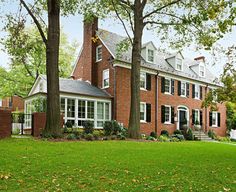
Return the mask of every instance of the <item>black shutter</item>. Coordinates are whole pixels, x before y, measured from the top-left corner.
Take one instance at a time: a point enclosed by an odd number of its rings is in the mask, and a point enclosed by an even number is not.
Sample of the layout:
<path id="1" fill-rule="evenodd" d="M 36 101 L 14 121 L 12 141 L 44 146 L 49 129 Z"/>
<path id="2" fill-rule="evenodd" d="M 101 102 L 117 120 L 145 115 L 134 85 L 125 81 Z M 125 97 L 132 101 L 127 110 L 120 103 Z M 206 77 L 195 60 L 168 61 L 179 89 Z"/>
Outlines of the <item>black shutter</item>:
<path id="1" fill-rule="evenodd" d="M 192 109 L 192 124 L 196 123 L 195 122 L 195 111 L 196 110 Z"/>
<path id="2" fill-rule="evenodd" d="M 192 84 L 192 98 L 195 98 L 195 84 Z"/>
<path id="3" fill-rule="evenodd" d="M 189 83 L 186 83 L 186 97 L 189 97 Z"/>
<path id="4" fill-rule="evenodd" d="M 202 101 L 203 93 L 203 88 L 204 87 L 200 86 L 200 98 Z"/>
<path id="5" fill-rule="evenodd" d="M 147 102 L 146 107 L 146 120 L 147 122 L 151 122 L 151 104 L 148 104 Z"/>
<path id="6" fill-rule="evenodd" d="M 174 124 L 174 107 L 171 107 L 171 123 Z"/>
<path id="7" fill-rule="evenodd" d="M 181 81 L 178 81 L 178 94 L 180 97 L 181 93 Z"/>
<path id="8" fill-rule="evenodd" d="M 165 106 L 162 105 L 161 108 L 161 122 L 164 123 L 165 121 Z"/>
<path id="9" fill-rule="evenodd" d="M 148 74 L 147 72 L 146 77 L 146 88 L 149 92 L 151 89 L 151 74 Z"/>
<path id="10" fill-rule="evenodd" d="M 209 126 L 212 126 L 212 112 L 209 112 Z"/>
<path id="11" fill-rule="evenodd" d="M 200 110 L 200 125 L 204 124 L 203 123 L 203 121 L 202 110 Z"/>
<path id="12" fill-rule="evenodd" d="M 218 113 L 218 126 L 219 128 L 221 123 L 220 120 L 220 113 Z"/>
<path id="13" fill-rule="evenodd" d="M 171 79 L 171 94 L 174 95 L 174 86 L 175 80 L 173 79 Z"/>
<path id="14" fill-rule="evenodd" d="M 161 92 L 164 93 L 165 91 L 165 78 L 163 77 L 161 77 Z"/>

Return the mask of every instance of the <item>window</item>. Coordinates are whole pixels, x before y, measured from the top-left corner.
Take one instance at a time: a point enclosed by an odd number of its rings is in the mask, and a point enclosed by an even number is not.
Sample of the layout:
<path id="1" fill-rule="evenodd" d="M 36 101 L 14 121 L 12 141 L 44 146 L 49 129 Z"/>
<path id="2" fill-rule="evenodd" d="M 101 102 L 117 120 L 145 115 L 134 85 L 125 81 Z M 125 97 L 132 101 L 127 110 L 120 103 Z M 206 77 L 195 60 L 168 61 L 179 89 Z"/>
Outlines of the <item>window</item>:
<path id="1" fill-rule="evenodd" d="M 194 109 L 194 120 L 195 122 L 193 122 L 195 125 L 196 122 L 197 120 L 200 124 L 200 112 L 197 108 L 195 111 Z"/>
<path id="2" fill-rule="evenodd" d="M 176 58 L 176 69 L 180 71 L 182 71 L 182 59 Z"/>
<path id="3" fill-rule="evenodd" d="M 181 96 L 186 96 L 186 83 L 185 82 L 181 82 Z"/>
<path id="4" fill-rule="evenodd" d="M 165 86 L 164 90 L 165 88 L 165 93 L 171 93 L 171 80 L 170 79 L 166 79 L 165 77 Z"/>
<path id="5" fill-rule="evenodd" d="M 140 88 L 142 89 L 146 89 L 146 73 L 142 72 L 140 74 Z"/>
<path id="6" fill-rule="evenodd" d="M 169 106 L 165 106 L 165 112 L 164 116 L 165 120 L 164 123 L 171 123 L 171 107 Z"/>
<path id="7" fill-rule="evenodd" d="M 205 77 L 205 66 L 201 65 L 200 66 L 199 73 L 201 77 Z"/>
<path id="8" fill-rule="evenodd" d="M 218 118 L 217 120 L 218 116 L 217 117 L 218 113 L 216 112 L 212 112 L 212 127 L 217 127 L 218 125 Z"/>
<path id="9" fill-rule="evenodd" d="M 103 88 L 108 88 L 109 86 L 109 69 L 107 69 L 103 71 Z"/>
<path id="10" fill-rule="evenodd" d="M 0 107 L 2 107 L 2 99 L 0 99 Z"/>
<path id="11" fill-rule="evenodd" d="M 142 122 L 146 122 L 146 103 L 140 103 L 140 121 Z"/>
<path id="12" fill-rule="evenodd" d="M 87 101 L 87 119 L 94 119 L 94 102 L 92 101 Z"/>
<path id="13" fill-rule="evenodd" d="M 67 99 L 67 117 L 69 117 L 74 118 L 75 116 L 75 100 L 73 99 Z"/>
<path id="14" fill-rule="evenodd" d="M 195 97 L 196 99 L 200 99 L 200 86 L 199 85 L 195 85 Z"/>
<path id="15" fill-rule="evenodd" d="M 102 45 L 100 45 L 96 47 L 96 62 L 103 60 L 102 59 Z"/>
<path id="16" fill-rule="evenodd" d="M 154 61 L 154 51 L 149 49 L 148 50 L 148 61 L 153 63 Z"/>
<path id="17" fill-rule="evenodd" d="M 109 103 L 103 102 L 97 102 L 97 127 L 103 127 L 104 122 L 110 120 L 110 107 Z"/>
<path id="18" fill-rule="evenodd" d="M 94 119 L 94 101 L 88 101 L 82 100 L 78 100 L 78 126 L 81 127 L 82 127 L 85 120 L 89 120 L 93 121 Z"/>
<path id="19" fill-rule="evenodd" d="M 60 111 L 61 113 L 65 114 L 65 98 L 61 98 L 60 107 Z"/>

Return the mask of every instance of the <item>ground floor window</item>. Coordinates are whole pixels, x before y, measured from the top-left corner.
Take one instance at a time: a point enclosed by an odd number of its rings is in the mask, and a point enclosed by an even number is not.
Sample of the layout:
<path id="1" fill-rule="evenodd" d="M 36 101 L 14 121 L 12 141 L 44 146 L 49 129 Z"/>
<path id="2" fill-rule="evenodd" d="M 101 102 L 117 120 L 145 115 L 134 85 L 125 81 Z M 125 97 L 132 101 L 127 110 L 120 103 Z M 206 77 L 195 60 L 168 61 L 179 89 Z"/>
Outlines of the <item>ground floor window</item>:
<path id="1" fill-rule="evenodd" d="M 217 122 L 217 112 L 212 112 L 212 125 L 213 127 L 217 127 L 218 123 Z"/>

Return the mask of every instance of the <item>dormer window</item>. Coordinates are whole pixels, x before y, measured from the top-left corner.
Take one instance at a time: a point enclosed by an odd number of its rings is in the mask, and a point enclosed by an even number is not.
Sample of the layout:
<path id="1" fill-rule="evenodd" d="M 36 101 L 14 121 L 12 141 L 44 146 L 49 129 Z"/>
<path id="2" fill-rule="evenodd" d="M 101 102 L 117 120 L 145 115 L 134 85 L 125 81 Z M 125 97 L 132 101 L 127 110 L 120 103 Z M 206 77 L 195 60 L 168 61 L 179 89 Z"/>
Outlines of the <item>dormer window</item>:
<path id="1" fill-rule="evenodd" d="M 201 65 L 199 67 L 199 74 L 201 77 L 205 77 L 205 66 Z"/>
<path id="2" fill-rule="evenodd" d="M 182 71 L 183 67 L 182 64 L 183 66 L 182 59 L 178 58 L 176 58 L 176 59 L 176 70 L 181 71 Z"/>
<path id="3" fill-rule="evenodd" d="M 148 49 L 148 61 L 153 63 L 154 61 L 154 50 Z"/>
<path id="4" fill-rule="evenodd" d="M 102 45 L 100 45 L 96 47 L 96 62 L 98 62 L 102 60 Z"/>

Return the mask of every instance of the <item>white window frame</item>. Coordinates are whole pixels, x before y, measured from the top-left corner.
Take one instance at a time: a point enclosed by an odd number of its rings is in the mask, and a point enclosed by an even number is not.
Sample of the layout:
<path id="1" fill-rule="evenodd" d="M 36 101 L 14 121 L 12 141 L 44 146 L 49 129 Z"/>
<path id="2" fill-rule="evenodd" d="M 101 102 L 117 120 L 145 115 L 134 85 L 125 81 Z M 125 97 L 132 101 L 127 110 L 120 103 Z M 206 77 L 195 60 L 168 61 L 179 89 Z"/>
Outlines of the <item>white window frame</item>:
<path id="1" fill-rule="evenodd" d="M 181 82 L 181 95 L 179 96 L 184 97 L 186 97 L 187 93 L 187 83 L 182 81 Z M 185 94 L 183 96 L 182 93 L 182 84 L 185 84 Z"/>
<path id="2" fill-rule="evenodd" d="M 146 79 L 147 77 L 146 76 L 147 74 L 145 72 L 141 71 L 140 74 L 140 83 L 141 81 L 141 76 L 144 75 L 144 87 L 141 87 L 141 82 L 140 85 L 140 89 L 142 90 L 146 90 L 146 82 L 147 84 Z"/>
<path id="3" fill-rule="evenodd" d="M 199 76 L 201 77 L 205 77 L 205 70 L 206 72 L 205 67 L 203 64 L 200 64 L 199 67 Z M 201 68 L 202 66 L 203 70 L 201 70 Z M 203 72 L 203 75 L 200 73 Z"/>
<path id="4" fill-rule="evenodd" d="M 0 97 L 0 107 L 2 107 L 2 99 Z"/>
<path id="5" fill-rule="evenodd" d="M 195 89 L 194 98 L 196 99 L 200 99 L 200 85 L 196 84 L 195 85 Z M 198 97 L 196 97 L 196 92 L 198 92 Z M 196 91 L 197 90 L 199 91 Z"/>
<path id="6" fill-rule="evenodd" d="M 167 94 L 171 94 L 171 79 L 169 78 L 165 78 L 164 87 L 164 93 Z M 166 92 L 166 80 L 170 81 L 169 82 L 169 90 L 170 91 Z"/>
<path id="7" fill-rule="evenodd" d="M 141 111 L 141 105 L 144 105 L 144 119 L 141 119 L 140 117 L 140 122 L 145 123 L 146 123 L 146 103 L 144 102 L 140 102 L 140 113 Z"/>
<path id="8" fill-rule="evenodd" d="M 154 63 L 155 58 L 155 54 L 153 49 L 147 49 L 147 61 L 153 63 Z M 151 57 L 153 58 L 153 61 L 149 60 L 149 56 Z M 152 57 L 151 54 L 150 56 L 149 53 L 149 51 L 153 53 Z"/>
<path id="9" fill-rule="evenodd" d="M 169 108 L 169 121 L 166 121 L 166 115 L 165 113 L 164 115 L 165 119 L 164 124 L 171 124 L 171 106 L 169 105 L 164 105 L 165 107 L 165 112 L 166 114 L 166 108 Z"/>
<path id="10" fill-rule="evenodd" d="M 212 127 L 218 127 L 218 112 L 214 111 L 212 111 Z M 215 123 L 214 125 L 213 122 L 213 116 L 214 114 L 216 118 Z"/>
<path id="11" fill-rule="evenodd" d="M 100 45 L 96 47 L 96 62 L 98 62 L 102 60 L 102 49 L 102 45 Z M 99 54 L 101 57 L 101 58 L 99 58 Z M 101 52 L 98 51 L 101 50 Z"/>
<path id="12" fill-rule="evenodd" d="M 175 59 L 176 69 L 178 71 L 183 71 L 183 59 L 179 58 L 177 58 Z M 181 69 L 178 69 L 178 63 L 177 62 L 178 60 L 181 61 Z"/>
<path id="13" fill-rule="evenodd" d="M 198 109 L 194 109 L 194 118 L 196 122 L 197 120 L 200 124 L 200 110 Z M 197 116 L 198 118 L 196 120 L 196 114 L 197 112 Z M 192 123 L 195 124 L 195 122 Z"/>
<path id="14" fill-rule="evenodd" d="M 109 69 L 104 69 L 106 70 L 103 70 L 102 85 L 102 87 L 105 88 L 109 88 L 110 80 L 109 82 L 110 76 Z M 104 84 L 104 80 L 105 80 L 108 79 L 108 85 L 105 86 Z M 105 79 L 105 73 L 108 72 L 108 78 Z"/>
<path id="15" fill-rule="evenodd" d="M 96 114 L 97 117 L 97 103 L 99 102 L 103 103 L 103 118 L 102 119 L 98 119 L 98 116 L 95 121 L 96 121 L 96 126 L 97 124 L 98 121 L 103 121 L 101 122 L 105 123 L 105 121 L 109 121 L 111 118 L 111 108 L 110 103 L 102 101 L 97 101 L 96 104 L 96 112 L 95 110 Z M 106 103 L 110 104 L 109 105 L 109 117 L 110 118 L 106 119 Z M 101 127 L 97 126 L 97 128 L 104 128 L 102 127 Z"/>

